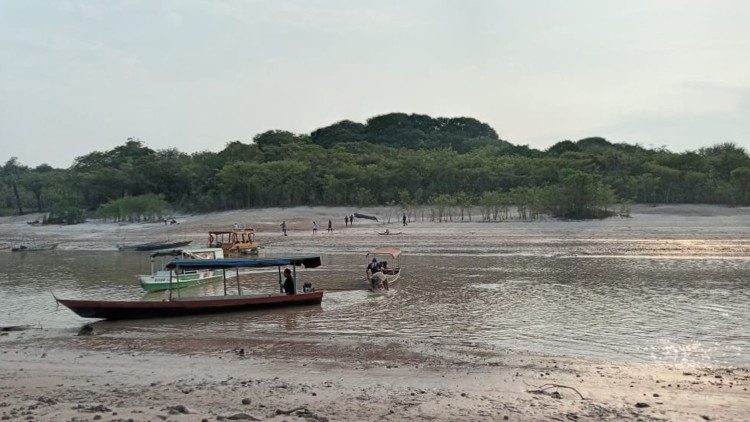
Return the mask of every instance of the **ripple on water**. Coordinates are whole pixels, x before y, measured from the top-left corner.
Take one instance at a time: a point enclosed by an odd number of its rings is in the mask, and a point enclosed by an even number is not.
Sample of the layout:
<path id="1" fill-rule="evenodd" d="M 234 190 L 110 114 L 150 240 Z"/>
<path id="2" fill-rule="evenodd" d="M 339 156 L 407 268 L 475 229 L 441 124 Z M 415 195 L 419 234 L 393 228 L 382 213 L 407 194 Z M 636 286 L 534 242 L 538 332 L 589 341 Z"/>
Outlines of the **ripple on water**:
<path id="1" fill-rule="evenodd" d="M 576 355 L 615 360 L 671 362 L 685 364 L 750 366 L 750 261 L 745 258 L 668 258 L 646 254 L 622 256 L 557 256 L 549 254 L 553 247 L 534 244 L 540 255 L 490 253 L 482 254 L 405 254 L 406 269 L 394 294 L 374 295 L 364 289 L 362 256 L 348 253 L 326 255 L 322 269 L 300 271 L 300 278 L 311 281 L 319 289 L 329 289 L 321 307 L 312 307 L 173 319 L 100 323 L 97 329 L 147 344 L 149 336 L 172 336 L 179 338 L 197 335 L 249 337 L 283 332 L 301 336 L 376 337 L 451 344 L 471 343 L 479 347 L 521 350 L 558 355 Z M 0 299 L 6 305 L 0 315 L 1 325 L 33 324 L 70 330 L 84 322 L 66 309 L 56 309 L 50 290 L 60 297 L 131 299 L 144 296 L 133 275 L 148 272 L 147 254 L 130 253 L 57 251 L 29 255 L 0 254 Z M 273 272 L 253 272 L 240 277 L 243 291 L 274 291 L 277 287 Z M 200 286 L 183 294 L 220 294 L 224 288 L 220 283 Z M 633 242 L 614 242 L 612 249 L 637 248 Z M 721 248 L 720 242 L 713 239 L 711 248 Z M 148 296 L 159 301 L 160 295 Z"/>

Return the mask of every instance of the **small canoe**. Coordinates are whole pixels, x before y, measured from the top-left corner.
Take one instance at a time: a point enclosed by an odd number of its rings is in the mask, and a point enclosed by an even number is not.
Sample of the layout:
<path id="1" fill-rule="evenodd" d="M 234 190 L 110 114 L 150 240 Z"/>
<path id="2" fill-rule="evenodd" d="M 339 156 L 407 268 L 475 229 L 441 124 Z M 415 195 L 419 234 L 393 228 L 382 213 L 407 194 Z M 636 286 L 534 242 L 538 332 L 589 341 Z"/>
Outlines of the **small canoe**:
<path id="1" fill-rule="evenodd" d="M 374 216 L 363 214 L 358 213 L 354 213 L 353 216 L 359 219 L 367 219 L 371 220 L 378 221 L 378 218 Z"/>
<path id="2" fill-rule="evenodd" d="M 28 246 L 24 245 L 19 245 L 21 246 L 11 248 L 11 251 L 16 252 L 40 251 L 50 250 L 54 250 L 58 245 L 58 243 L 49 243 L 51 244 L 36 245 L 32 245 Z"/>
<path id="3" fill-rule="evenodd" d="M 127 250 L 144 251 L 148 251 L 166 249 L 178 248 L 189 245 L 193 241 L 189 240 L 190 241 L 158 242 L 151 242 L 139 244 L 131 245 L 117 245 L 118 250 L 123 251 Z"/>

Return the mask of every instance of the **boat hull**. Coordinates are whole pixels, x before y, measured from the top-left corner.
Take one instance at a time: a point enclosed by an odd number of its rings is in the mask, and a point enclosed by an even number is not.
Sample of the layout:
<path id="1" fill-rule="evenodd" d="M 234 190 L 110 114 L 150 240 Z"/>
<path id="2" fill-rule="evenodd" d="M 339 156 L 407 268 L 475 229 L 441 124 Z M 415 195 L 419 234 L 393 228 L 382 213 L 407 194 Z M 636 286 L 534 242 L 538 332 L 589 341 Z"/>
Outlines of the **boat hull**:
<path id="1" fill-rule="evenodd" d="M 189 245 L 193 241 L 181 241 L 177 242 L 152 242 L 143 244 L 131 245 L 117 245 L 118 250 L 123 251 L 135 250 L 136 251 L 147 251 L 167 249 L 177 248 Z"/>
<path id="2" fill-rule="evenodd" d="M 168 301 L 116 301 L 72 300 L 58 299 L 57 301 L 67 307 L 80 316 L 85 318 L 118 319 L 133 319 L 156 318 L 243 311 L 291 306 L 318 305 L 322 302 L 323 291 L 291 295 L 237 296 L 202 297 L 179 299 Z"/>

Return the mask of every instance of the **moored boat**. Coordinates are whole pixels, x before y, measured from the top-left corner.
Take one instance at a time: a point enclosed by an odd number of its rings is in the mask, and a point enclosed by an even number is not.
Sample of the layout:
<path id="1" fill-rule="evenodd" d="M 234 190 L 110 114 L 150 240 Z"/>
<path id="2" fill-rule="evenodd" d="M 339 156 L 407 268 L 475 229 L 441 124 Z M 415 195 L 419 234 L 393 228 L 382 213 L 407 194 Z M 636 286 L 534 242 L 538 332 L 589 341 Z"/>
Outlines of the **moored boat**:
<path id="1" fill-rule="evenodd" d="M 46 243 L 48 244 L 26 245 L 22 244 L 16 247 L 11 247 L 11 251 L 15 252 L 19 252 L 40 251 L 52 250 L 57 249 L 58 243 Z"/>
<path id="2" fill-rule="evenodd" d="M 255 238 L 254 229 L 239 226 L 230 230 L 217 230 L 209 231 L 208 247 L 213 248 L 221 248 L 224 252 L 224 257 L 233 257 L 238 258 L 250 255 L 259 255 L 259 245 Z"/>
<path id="3" fill-rule="evenodd" d="M 197 270 L 201 269 L 224 270 L 224 296 L 182 297 L 173 297 L 173 289 L 169 289 L 168 299 L 160 301 L 146 300 L 127 301 L 55 299 L 59 303 L 67 307 L 80 316 L 86 318 L 121 319 L 133 319 L 167 317 L 213 313 L 242 311 L 277 307 L 321 304 L 324 291 L 309 291 L 305 289 L 300 293 L 297 288 L 296 269 L 298 265 L 307 268 L 317 268 L 321 263 L 320 256 L 309 256 L 307 257 L 290 257 L 259 259 L 176 259 L 167 264 L 167 269 L 173 271 L 173 281 L 179 282 L 180 270 Z M 281 266 L 292 266 L 294 294 L 243 294 L 237 277 L 237 295 L 227 295 L 226 270 L 244 268 L 278 267 L 279 283 L 281 287 Z"/>
<path id="4" fill-rule="evenodd" d="M 159 252 L 155 252 L 150 255 L 151 263 L 151 274 L 138 276 L 142 288 L 147 291 L 161 291 L 170 289 L 170 282 L 172 290 L 191 286 L 210 281 L 217 281 L 222 279 L 224 275 L 224 269 L 210 269 L 184 270 L 179 275 L 179 282 L 175 281 L 172 272 L 167 270 L 161 270 L 155 271 L 154 263 L 156 258 L 162 256 L 176 256 L 182 259 L 224 259 L 223 250 L 219 248 L 204 248 L 202 249 L 187 249 Z"/>
<path id="5" fill-rule="evenodd" d="M 130 245 L 117 245 L 118 250 L 123 251 L 129 250 L 142 251 L 147 251 L 168 249 L 177 248 L 183 247 L 188 245 L 193 242 L 190 240 L 186 241 L 159 241 Z"/>

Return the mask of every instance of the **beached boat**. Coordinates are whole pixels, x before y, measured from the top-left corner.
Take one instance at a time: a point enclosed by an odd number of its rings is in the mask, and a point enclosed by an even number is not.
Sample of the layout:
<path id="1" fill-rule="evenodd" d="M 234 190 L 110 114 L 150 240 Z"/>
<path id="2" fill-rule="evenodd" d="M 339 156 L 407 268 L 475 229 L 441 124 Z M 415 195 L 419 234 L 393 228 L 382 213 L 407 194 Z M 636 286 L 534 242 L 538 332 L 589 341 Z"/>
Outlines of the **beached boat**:
<path id="1" fill-rule="evenodd" d="M 238 258 L 245 257 L 249 255 L 258 255 L 259 251 L 259 244 L 256 242 L 254 230 L 251 228 L 238 227 L 231 230 L 219 230 L 209 231 L 209 238 L 208 247 L 213 248 L 222 248 L 225 257 L 233 257 Z"/>
<path id="2" fill-rule="evenodd" d="M 371 220 L 378 221 L 378 218 L 375 216 L 364 214 L 358 213 L 354 213 L 353 216 L 359 219 L 367 219 Z"/>
<path id="3" fill-rule="evenodd" d="M 376 259 L 381 266 L 381 271 L 386 277 L 388 289 L 392 288 L 398 281 L 402 272 L 401 267 L 401 251 L 399 248 L 391 247 L 378 247 L 368 252 L 365 257 L 365 260 L 367 264 L 371 263 L 373 259 Z M 371 289 L 374 291 L 385 291 L 384 286 L 375 286 Z M 370 278 L 366 282 L 372 286 Z M 383 267 L 385 263 L 385 269 Z"/>
<path id="4" fill-rule="evenodd" d="M 15 252 L 19 252 L 40 251 L 52 250 L 57 249 L 58 243 L 46 243 L 48 244 L 25 245 L 20 245 L 16 247 L 11 247 L 11 251 Z"/>
<path id="5" fill-rule="evenodd" d="M 258 259 L 176 259 L 167 264 L 167 269 L 173 272 L 173 282 L 179 282 L 180 270 L 198 270 L 203 269 L 224 270 L 224 296 L 182 297 L 173 297 L 173 291 L 180 292 L 170 288 L 168 298 L 161 301 L 147 301 L 143 300 L 129 301 L 54 299 L 59 303 L 67 307 L 80 316 L 86 318 L 121 319 L 134 319 L 168 317 L 201 314 L 242 311 L 277 307 L 321 304 L 324 291 L 305 291 L 295 294 L 285 294 L 281 293 L 258 295 L 243 295 L 237 276 L 237 295 L 227 295 L 226 270 L 235 269 L 239 275 L 239 268 L 251 268 L 278 267 L 280 291 L 282 282 L 281 266 L 291 266 L 295 285 L 295 292 L 297 288 L 296 269 L 298 265 L 307 268 L 316 268 L 322 263 L 319 256 L 308 257 L 289 257 Z"/>
<path id="6" fill-rule="evenodd" d="M 188 245 L 193 241 L 189 240 L 187 241 L 159 241 L 130 245 L 117 245 L 118 250 L 123 251 L 129 250 L 142 251 L 147 251 L 180 248 Z"/>
<path id="7" fill-rule="evenodd" d="M 147 275 L 139 275 L 138 278 L 143 289 L 147 291 L 159 291 L 168 290 L 171 282 L 171 288 L 176 289 L 192 286 L 205 282 L 222 280 L 224 274 L 224 269 L 211 269 L 183 270 L 179 275 L 179 282 L 169 279 L 173 277 L 173 272 L 168 270 L 155 270 L 155 258 L 165 256 L 179 257 L 182 259 L 224 259 L 223 250 L 219 248 L 204 248 L 202 249 L 180 249 L 176 250 L 155 252 L 150 255 L 151 267 L 151 274 Z"/>
<path id="8" fill-rule="evenodd" d="M 400 235 L 404 233 L 402 232 L 392 232 L 388 229 L 387 229 L 383 232 L 375 232 L 379 235 Z"/>

